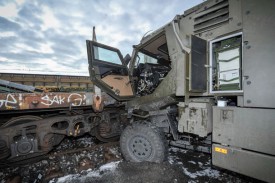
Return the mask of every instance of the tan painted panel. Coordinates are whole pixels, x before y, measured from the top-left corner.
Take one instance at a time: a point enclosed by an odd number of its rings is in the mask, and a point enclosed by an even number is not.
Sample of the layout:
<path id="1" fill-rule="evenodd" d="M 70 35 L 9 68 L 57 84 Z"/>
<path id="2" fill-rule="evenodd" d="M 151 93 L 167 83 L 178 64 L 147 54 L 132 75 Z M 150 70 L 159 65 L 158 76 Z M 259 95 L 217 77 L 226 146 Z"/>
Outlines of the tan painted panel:
<path id="1" fill-rule="evenodd" d="M 104 82 L 111 87 L 112 87 L 112 90 L 116 92 L 119 96 L 129 96 L 133 95 L 133 91 L 129 80 L 129 76 L 111 75 L 105 76 L 107 77 L 102 78 L 103 83 Z"/>

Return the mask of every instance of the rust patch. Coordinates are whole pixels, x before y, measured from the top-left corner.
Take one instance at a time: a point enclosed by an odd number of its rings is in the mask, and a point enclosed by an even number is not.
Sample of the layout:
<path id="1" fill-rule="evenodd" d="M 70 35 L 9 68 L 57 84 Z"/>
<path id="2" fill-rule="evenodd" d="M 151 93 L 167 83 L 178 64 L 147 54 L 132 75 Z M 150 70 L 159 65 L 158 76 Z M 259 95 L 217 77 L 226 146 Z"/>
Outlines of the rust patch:
<path id="1" fill-rule="evenodd" d="M 101 112 L 103 109 L 104 104 L 102 98 L 103 97 L 96 95 L 98 96 L 94 95 L 93 98 L 93 107 L 94 111 L 99 112 Z"/>
<path id="2" fill-rule="evenodd" d="M 81 92 L 77 93 L 25 93 L 10 93 L 0 94 L 0 111 L 3 110 L 14 110 L 35 109 L 55 108 L 59 108 L 73 106 L 87 106 L 92 105 L 92 100 L 87 99 L 86 94 L 88 94 L 84 92 Z"/>

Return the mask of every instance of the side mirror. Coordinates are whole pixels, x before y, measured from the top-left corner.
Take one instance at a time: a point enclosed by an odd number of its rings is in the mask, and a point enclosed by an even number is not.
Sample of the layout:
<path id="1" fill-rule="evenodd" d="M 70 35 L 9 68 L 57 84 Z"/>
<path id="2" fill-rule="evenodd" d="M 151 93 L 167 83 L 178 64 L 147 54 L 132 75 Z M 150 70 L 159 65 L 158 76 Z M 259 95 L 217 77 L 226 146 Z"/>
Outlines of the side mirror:
<path id="1" fill-rule="evenodd" d="M 131 57 L 128 53 L 123 59 L 123 60 L 126 65 L 128 65 L 131 59 Z"/>

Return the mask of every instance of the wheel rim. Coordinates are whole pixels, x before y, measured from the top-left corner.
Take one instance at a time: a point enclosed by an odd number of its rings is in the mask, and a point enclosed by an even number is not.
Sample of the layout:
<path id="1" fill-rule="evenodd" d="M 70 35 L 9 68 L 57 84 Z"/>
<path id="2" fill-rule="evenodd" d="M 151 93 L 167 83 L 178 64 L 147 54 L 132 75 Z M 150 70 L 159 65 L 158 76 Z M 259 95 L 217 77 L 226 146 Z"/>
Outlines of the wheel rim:
<path id="1" fill-rule="evenodd" d="M 28 115 L 30 116 L 21 116 L 13 118 L 2 125 L 0 128 L 6 128 L 10 127 L 11 128 L 14 126 L 22 124 L 27 123 L 38 120 L 43 119 L 37 116 L 32 116 Z M 0 140 L 0 158 L 1 160 L 7 158 L 10 154 L 10 149 L 7 148 L 11 145 L 9 144 L 7 145 L 5 141 Z M 23 154 L 28 152 L 31 150 L 32 146 L 33 145 L 28 142 L 27 141 L 17 147 L 20 149 L 17 149 L 19 152 Z"/>
<path id="2" fill-rule="evenodd" d="M 150 156 L 152 153 L 152 147 L 150 142 L 145 138 L 141 136 L 134 136 L 130 141 L 130 147 L 131 151 L 135 157 L 139 159 L 140 160 L 147 160 Z"/>

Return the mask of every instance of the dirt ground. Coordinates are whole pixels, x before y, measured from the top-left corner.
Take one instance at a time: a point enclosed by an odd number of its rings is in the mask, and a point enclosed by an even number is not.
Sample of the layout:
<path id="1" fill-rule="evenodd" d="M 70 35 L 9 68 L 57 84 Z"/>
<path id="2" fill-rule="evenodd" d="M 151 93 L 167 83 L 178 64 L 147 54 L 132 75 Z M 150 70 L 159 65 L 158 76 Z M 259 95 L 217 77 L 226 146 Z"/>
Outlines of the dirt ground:
<path id="1" fill-rule="evenodd" d="M 175 183 L 188 182 L 192 183 L 199 182 L 230 182 L 234 183 L 253 182 L 257 182 L 255 180 L 229 172 L 218 170 L 211 167 L 210 155 L 172 147 L 169 148 L 169 155 L 167 161 L 163 163 L 151 163 L 147 162 L 141 163 L 136 163 L 126 162 L 122 157 L 117 143 L 107 144 L 97 144 L 93 138 L 89 137 L 84 137 L 77 139 L 66 139 L 52 152 L 43 158 L 32 163 L 27 163 L 0 169 L 0 182 L 32 182 L 36 183 L 40 182 L 63 183 L 71 182 L 80 183 L 104 183 L 129 183 L 133 182 L 138 183 Z"/>

